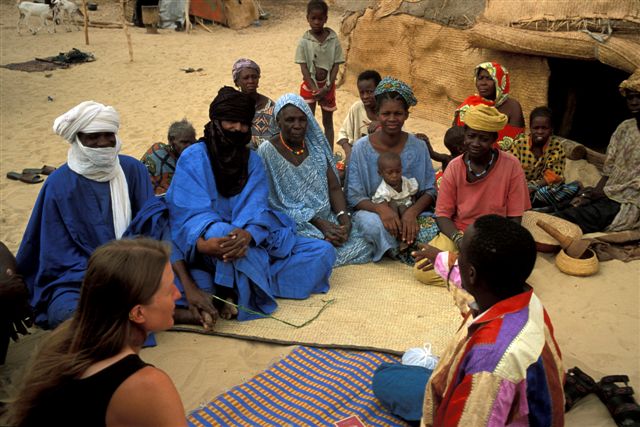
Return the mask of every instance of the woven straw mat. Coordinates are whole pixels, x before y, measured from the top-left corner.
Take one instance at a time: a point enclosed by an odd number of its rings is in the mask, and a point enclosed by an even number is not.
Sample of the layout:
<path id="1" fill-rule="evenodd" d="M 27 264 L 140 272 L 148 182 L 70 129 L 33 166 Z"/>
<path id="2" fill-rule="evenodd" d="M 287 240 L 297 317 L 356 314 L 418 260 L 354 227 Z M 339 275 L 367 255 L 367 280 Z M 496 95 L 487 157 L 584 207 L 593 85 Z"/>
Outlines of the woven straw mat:
<path id="1" fill-rule="evenodd" d="M 327 300 L 336 299 L 316 319 L 307 326 L 297 329 L 271 319 L 260 319 L 242 322 L 219 320 L 213 332 L 207 332 L 198 326 L 177 325 L 173 330 L 211 334 L 278 343 L 382 351 L 399 355 L 409 348 L 422 346 L 426 342 L 431 342 L 434 355 L 441 353 L 461 323 L 462 318 L 446 288 L 423 285 L 413 278 L 413 269 L 396 261 L 385 260 L 380 263 L 340 267 L 334 270 L 330 280 L 331 288 L 327 294 L 314 295 L 307 300 L 278 300 L 279 306 L 273 316 L 299 325 L 314 317 Z"/>

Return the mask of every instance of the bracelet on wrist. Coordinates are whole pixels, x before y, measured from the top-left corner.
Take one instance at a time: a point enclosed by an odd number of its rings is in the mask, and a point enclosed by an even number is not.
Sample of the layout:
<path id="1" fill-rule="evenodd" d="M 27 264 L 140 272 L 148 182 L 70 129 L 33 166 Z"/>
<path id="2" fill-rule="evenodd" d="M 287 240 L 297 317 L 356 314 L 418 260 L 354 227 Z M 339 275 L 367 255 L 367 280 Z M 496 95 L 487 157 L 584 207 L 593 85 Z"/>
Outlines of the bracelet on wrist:
<path id="1" fill-rule="evenodd" d="M 350 219 L 352 213 L 342 210 L 336 214 L 336 218 L 338 219 L 339 217 L 343 215 L 347 215 Z"/>
<path id="2" fill-rule="evenodd" d="M 458 231 L 452 235 L 451 238 L 451 239 L 458 248 L 460 248 L 460 243 L 464 235 L 463 232 L 459 231 Z"/>

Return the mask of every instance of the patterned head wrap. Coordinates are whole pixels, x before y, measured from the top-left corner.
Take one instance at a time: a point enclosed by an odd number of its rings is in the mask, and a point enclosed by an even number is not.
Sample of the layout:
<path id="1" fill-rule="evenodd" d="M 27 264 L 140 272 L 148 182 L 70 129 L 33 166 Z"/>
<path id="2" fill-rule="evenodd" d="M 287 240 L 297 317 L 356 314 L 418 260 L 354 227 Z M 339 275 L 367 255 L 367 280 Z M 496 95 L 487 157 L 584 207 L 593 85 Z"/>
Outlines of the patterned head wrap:
<path id="1" fill-rule="evenodd" d="M 417 105 L 417 99 L 416 99 L 410 86 L 403 82 L 399 80 L 392 77 L 384 77 L 377 86 L 374 92 L 374 97 L 386 93 L 395 92 L 399 94 L 405 101 L 409 107 Z"/>
<path id="2" fill-rule="evenodd" d="M 256 70 L 259 77 L 261 73 L 261 70 L 257 63 L 249 59 L 245 58 L 240 58 L 233 64 L 232 71 L 232 77 L 234 82 L 236 82 L 239 76 L 240 72 L 243 68 L 248 68 Z"/>
<path id="3" fill-rule="evenodd" d="M 273 115 L 277 118 L 281 110 L 288 105 L 295 106 L 305 114 L 307 118 L 307 126 L 305 136 L 305 140 L 308 145 L 310 150 L 315 150 L 320 151 L 332 167 L 338 177 L 338 172 L 335 166 L 335 161 L 328 142 L 324 133 L 320 127 L 309 107 L 302 97 L 296 94 L 289 93 L 282 96 L 276 101 Z"/>
<path id="4" fill-rule="evenodd" d="M 472 106 L 465 112 L 465 123 L 469 128 L 480 131 L 495 132 L 501 131 L 508 122 L 508 116 L 499 112 L 496 108 L 482 104 L 477 104 L 479 105 Z"/>
<path id="5" fill-rule="evenodd" d="M 638 68 L 628 79 L 623 81 L 619 86 L 620 93 L 624 96 L 626 96 L 628 91 L 640 92 L 640 68 Z"/>
<path id="6" fill-rule="evenodd" d="M 497 107 L 503 104 L 508 98 L 510 90 L 510 80 L 509 73 L 506 67 L 503 66 L 496 62 L 484 62 L 475 67 L 474 72 L 474 84 L 477 80 L 477 76 L 480 69 L 486 70 L 494 81 L 496 94 L 495 99 L 495 106 Z"/>

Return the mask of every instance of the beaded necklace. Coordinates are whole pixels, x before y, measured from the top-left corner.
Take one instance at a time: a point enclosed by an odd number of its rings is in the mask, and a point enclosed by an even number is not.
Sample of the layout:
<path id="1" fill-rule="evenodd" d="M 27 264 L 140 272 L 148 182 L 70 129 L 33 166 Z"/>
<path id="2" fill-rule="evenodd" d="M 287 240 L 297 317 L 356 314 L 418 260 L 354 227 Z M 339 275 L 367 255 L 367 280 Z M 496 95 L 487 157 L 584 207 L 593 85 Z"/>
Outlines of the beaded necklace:
<path id="1" fill-rule="evenodd" d="M 471 162 L 467 154 L 467 160 L 466 158 L 465 162 L 467 166 L 468 172 L 477 178 L 479 178 L 485 175 L 488 171 L 494 161 L 495 157 L 495 152 L 493 149 L 491 152 L 491 158 L 484 170 L 478 173 L 474 172 L 471 167 Z"/>
<path id="2" fill-rule="evenodd" d="M 280 134 L 280 140 L 283 145 L 291 152 L 295 155 L 301 155 L 304 153 L 305 149 L 305 144 L 303 139 L 302 143 L 302 148 L 298 150 L 295 150 L 290 147 L 284 140 L 281 133 Z"/>

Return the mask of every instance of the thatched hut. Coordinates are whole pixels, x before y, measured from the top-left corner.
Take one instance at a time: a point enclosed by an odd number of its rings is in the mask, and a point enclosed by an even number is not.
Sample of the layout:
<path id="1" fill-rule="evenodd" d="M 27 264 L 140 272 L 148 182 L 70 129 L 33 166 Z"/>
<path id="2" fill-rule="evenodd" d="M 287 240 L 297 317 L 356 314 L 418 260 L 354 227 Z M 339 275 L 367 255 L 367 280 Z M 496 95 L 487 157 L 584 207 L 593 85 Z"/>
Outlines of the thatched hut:
<path id="1" fill-rule="evenodd" d="M 411 83 L 420 102 L 413 114 L 450 125 L 456 106 L 475 90 L 472 73 L 476 64 L 486 61 L 497 61 L 509 68 L 513 96 L 520 101 L 526 114 L 537 105 L 548 105 L 555 111 L 556 133 L 597 148 L 605 147 L 613 130 L 627 115 L 624 103 L 617 91 L 618 84 L 640 66 L 640 0 L 467 0 L 454 2 L 447 0 L 334 0 L 347 11 L 342 21 L 341 34 L 346 55 L 346 85 L 354 88 L 357 74 L 373 66 L 383 74 L 393 75 Z"/>

